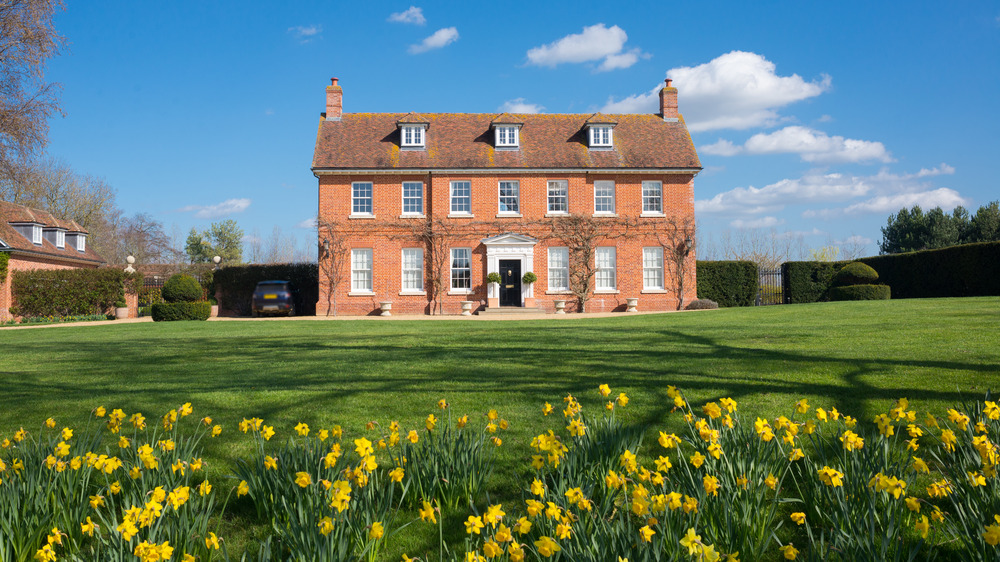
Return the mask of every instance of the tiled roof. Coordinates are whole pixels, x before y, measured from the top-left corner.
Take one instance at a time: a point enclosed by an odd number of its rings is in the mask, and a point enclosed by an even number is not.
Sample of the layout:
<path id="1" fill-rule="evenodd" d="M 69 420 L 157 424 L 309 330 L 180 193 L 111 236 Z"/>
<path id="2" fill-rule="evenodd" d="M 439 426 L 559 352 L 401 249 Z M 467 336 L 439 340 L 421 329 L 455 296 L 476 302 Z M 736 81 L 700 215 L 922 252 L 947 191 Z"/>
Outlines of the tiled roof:
<path id="1" fill-rule="evenodd" d="M 94 251 L 88 243 L 84 252 L 79 252 L 76 247 L 68 243 L 62 249 L 58 248 L 43 236 L 42 245 L 36 245 L 13 227 L 10 223 L 31 223 L 40 224 L 44 227 L 55 227 L 62 228 L 69 232 L 88 233 L 77 223 L 70 220 L 60 219 L 45 211 L 31 208 L 0 200 L 0 247 L 0 251 L 28 252 L 51 258 L 65 258 L 100 263 L 104 263 L 104 259 Z"/>
<path id="2" fill-rule="evenodd" d="M 543 169 L 617 168 L 700 169 L 700 162 L 684 121 L 667 122 L 655 114 L 627 114 L 611 116 L 595 114 L 508 114 L 503 118 L 522 123 L 519 150 L 494 150 L 491 126 L 496 114 L 431 113 L 418 115 L 429 123 L 425 150 L 401 150 L 397 123 L 416 114 L 388 113 L 344 113 L 340 121 L 320 120 L 313 162 L 315 169 L 473 169 L 510 168 Z M 594 116 L 615 124 L 613 149 L 593 150 L 588 148 L 585 124 Z"/>

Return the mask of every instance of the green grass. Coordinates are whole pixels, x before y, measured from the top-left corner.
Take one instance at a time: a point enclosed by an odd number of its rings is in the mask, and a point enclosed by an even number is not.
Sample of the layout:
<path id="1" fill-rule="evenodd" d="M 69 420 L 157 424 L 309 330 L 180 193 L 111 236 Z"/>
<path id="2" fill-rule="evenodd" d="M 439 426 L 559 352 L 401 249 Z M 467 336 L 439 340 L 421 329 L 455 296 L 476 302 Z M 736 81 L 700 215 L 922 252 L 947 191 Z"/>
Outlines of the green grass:
<path id="1" fill-rule="evenodd" d="M 628 422 L 648 428 L 647 443 L 658 428 L 681 426 L 665 391 L 668 384 L 681 388 L 694 407 L 727 395 L 738 401 L 741 415 L 773 417 L 790 412 L 795 401 L 806 397 L 813 406 L 835 407 L 866 422 L 900 397 L 908 397 L 915 408 L 940 414 L 963 400 L 981 400 L 987 389 L 1000 389 L 1000 297 L 827 303 L 724 310 L 680 314 L 492 322 L 464 321 L 359 321 L 188 322 L 0 330 L 0 439 L 22 426 L 34 430 L 50 415 L 61 425 L 81 425 L 96 405 L 142 412 L 152 420 L 185 401 L 194 403 L 196 417 L 211 415 L 226 428 L 222 437 L 207 444 L 206 458 L 217 461 L 208 470 L 213 479 L 229 473 L 235 456 L 247 453 L 249 440 L 235 428 L 242 417 L 261 416 L 285 437 L 300 420 L 313 427 L 343 425 L 346 438 L 379 433 L 364 431 L 365 422 L 398 420 L 407 428 L 419 427 L 440 398 L 447 398 L 456 414 L 482 415 L 492 407 L 512 423 L 501 454 L 496 486 L 499 498 L 515 497 L 532 436 L 563 424 L 561 415 L 542 418 L 539 411 L 546 400 L 561 410 L 563 396 L 572 392 L 592 414 L 603 404 L 595 388 L 603 382 L 632 399 L 622 414 Z"/>

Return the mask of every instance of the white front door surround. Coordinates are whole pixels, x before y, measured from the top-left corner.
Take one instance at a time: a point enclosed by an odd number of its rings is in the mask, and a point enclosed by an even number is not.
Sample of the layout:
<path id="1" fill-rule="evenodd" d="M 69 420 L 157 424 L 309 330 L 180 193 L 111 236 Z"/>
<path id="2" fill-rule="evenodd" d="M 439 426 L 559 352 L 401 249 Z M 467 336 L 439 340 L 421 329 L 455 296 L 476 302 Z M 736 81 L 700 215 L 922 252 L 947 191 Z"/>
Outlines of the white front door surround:
<path id="1" fill-rule="evenodd" d="M 534 248 L 538 240 L 526 235 L 514 233 L 506 233 L 481 240 L 487 250 L 487 274 L 494 272 L 499 272 L 499 260 L 520 260 L 522 274 L 534 271 Z M 522 307 L 526 298 L 533 298 L 533 284 L 522 287 Z M 488 283 L 488 298 L 499 298 L 499 289 L 495 283 Z"/>

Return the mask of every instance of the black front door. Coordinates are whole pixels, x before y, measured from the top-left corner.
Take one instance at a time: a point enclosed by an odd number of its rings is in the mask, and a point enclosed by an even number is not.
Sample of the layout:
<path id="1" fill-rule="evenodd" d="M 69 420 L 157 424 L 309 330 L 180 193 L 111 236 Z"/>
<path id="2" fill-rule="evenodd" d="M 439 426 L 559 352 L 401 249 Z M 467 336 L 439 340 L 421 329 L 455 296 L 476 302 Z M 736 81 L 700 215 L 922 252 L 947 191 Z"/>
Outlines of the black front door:
<path id="1" fill-rule="evenodd" d="M 500 260 L 499 264 L 501 280 L 500 289 L 499 302 L 500 306 L 521 306 L 521 264 L 520 260 Z"/>

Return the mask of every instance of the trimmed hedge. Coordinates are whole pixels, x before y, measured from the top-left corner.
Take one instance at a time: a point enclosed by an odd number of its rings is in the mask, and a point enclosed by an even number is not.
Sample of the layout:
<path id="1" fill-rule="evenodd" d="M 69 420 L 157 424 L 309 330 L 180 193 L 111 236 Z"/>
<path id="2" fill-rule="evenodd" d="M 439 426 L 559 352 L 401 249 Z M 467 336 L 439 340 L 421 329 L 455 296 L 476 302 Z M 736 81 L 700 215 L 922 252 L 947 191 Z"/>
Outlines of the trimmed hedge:
<path id="1" fill-rule="evenodd" d="M 714 300 L 721 307 L 754 306 L 758 292 L 759 286 L 758 268 L 754 262 L 746 261 L 698 261 L 696 265 L 697 287 L 698 298 Z"/>
<path id="2" fill-rule="evenodd" d="M 314 263 L 295 264 L 253 265 L 227 266 L 215 272 L 213 281 L 215 289 L 219 296 L 220 309 L 234 312 L 246 316 L 250 315 L 252 294 L 258 282 L 266 280 L 283 280 L 292 282 L 299 292 L 295 304 L 297 315 L 315 315 L 316 305 L 318 298 L 318 266 Z"/>
<path id="3" fill-rule="evenodd" d="M 855 285 L 833 287 L 829 290 L 830 300 L 835 301 L 877 300 L 889 300 L 891 297 L 891 291 L 888 285 L 859 284 Z"/>
<path id="4" fill-rule="evenodd" d="M 170 303 L 166 302 L 153 304 L 151 308 L 154 322 L 168 321 L 198 320 L 203 321 L 209 319 L 211 312 L 211 304 L 205 300 L 198 302 L 174 302 Z"/>
<path id="5" fill-rule="evenodd" d="M 14 271 L 12 275 L 12 305 L 10 309 L 12 315 L 26 317 L 62 317 L 103 314 L 111 310 L 124 295 L 125 288 L 134 288 L 141 277 L 137 274 L 130 274 L 118 269 L 102 268 L 98 269 L 32 270 Z"/>
<path id="6" fill-rule="evenodd" d="M 879 274 L 870 266 L 861 262 L 855 261 L 847 264 L 836 273 L 833 280 L 835 285 L 840 286 L 874 284 L 879 278 Z"/>
<path id="7" fill-rule="evenodd" d="M 163 285 L 161 293 L 163 300 L 169 303 L 186 302 L 193 302 L 203 300 L 204 296 L 204 291 L 202 287 L 194 277 L 184 274 L 175 274 L 168 279 Z"/>
<path id="8" fill-rule="evenodd" d="M 892 298 L 932 298 L 978 296 L 1000 296 L 1000 242 L 986 242 L 956 246 L 940 249 L 870 257 L 857 260 L 870 266 L 878 272 L 880 281 L 891 287 Z M 828 291 L 836 271 L 849 262 L 787 262 L 782 265 L 784 287 L 787 300 L 791 303 L 808 303 L 829 299 Z"/>

